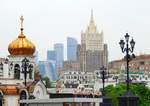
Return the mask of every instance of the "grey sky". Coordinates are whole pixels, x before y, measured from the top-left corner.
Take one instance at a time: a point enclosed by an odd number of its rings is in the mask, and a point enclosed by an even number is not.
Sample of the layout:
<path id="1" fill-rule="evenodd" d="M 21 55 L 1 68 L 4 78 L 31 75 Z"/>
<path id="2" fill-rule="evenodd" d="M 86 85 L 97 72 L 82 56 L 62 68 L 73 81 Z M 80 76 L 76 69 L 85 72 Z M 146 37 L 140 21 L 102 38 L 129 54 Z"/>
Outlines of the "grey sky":
<path id="1" fill-rule="evenodd" d="M 127 31 L 135 39 L 136 43 L 135 50 L 137 54 L 146 53 L 150 53 L 150 49 L 149 48 L 150 44 L 149 39 L 150 41 L 150 1 L 148 0 L 0 0 L 0 57 L 4 57 L 8 55 L 8 50 L 7 52 L 8 45 L 12 40 L 16 39 L 16 38 L 20 32 L 19 28 L 20 26 L 19 19 L 22 14 L 25 20 L 24 21 L 24 32 L 28 39 L 31 39 L 36 46 L 37 50 L 39 51 L 39 55 L 40 59 L 45 59 L 46 55 L 46 49 L 52 49 L 54 43 L 66 43 L 66 37 L 71 36 L 77 38 L 78 42 L 80 42 L 80 33 L 82 29 L 84 32 L 89 22 L 91 9 L 93 8 L 94 12 L 94 18 L 99 30 L 103 30 L 104 34 L 104 41 L 108 44 L 109 50 L 109 60 L 112 60 L 120 58 L 123 56 L 119 47 L 118 42 L 124 35 Z"/>

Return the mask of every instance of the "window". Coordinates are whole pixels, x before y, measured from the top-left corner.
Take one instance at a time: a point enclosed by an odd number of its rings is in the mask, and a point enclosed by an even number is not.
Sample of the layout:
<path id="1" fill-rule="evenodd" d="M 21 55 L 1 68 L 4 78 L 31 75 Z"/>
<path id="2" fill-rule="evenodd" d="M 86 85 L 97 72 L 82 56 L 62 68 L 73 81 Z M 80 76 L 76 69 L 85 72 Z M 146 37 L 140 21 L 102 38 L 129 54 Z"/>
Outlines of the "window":
<path id="1" fill-rule="evenodd" d="M 16 64 L 14 67 L 14 78 L 16 79 L 20 79 L 20 68 L 19 64 Z"/>
<path id="2" fill-rule="evenodd" d="M 145 63 L 146 62 L 142 61 L 141 60 L 140 65 L 144 65 Z"/>
<path id="3" fill-rule="evenodd" d="M 3 70 L 3 63 L 1 61 L 0 66 L 0 70 Z"/>

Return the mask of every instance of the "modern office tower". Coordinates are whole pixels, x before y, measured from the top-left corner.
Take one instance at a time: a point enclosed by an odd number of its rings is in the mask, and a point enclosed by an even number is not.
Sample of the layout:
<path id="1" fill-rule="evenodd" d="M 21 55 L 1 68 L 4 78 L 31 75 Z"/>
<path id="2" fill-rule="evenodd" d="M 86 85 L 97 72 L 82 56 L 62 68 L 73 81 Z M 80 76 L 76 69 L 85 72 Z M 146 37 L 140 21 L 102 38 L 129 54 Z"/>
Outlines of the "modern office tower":
<path id="1" fill-rule="evenodd" d="M 38 63 L 38 67 L 39 71 L 43 78 L 44 77 L 47 75 L 45 70 L 45 66 L 44 61 L 39 61 Z"/>
<path id="2" fill-rule="evenodd" d="M 56 59 L 56 52 L 53 50 L 48 50 L 47 53 L 47 60 L 51 60 L 55 61 Z"/>
<path id="3" fill-rule="evenodd" d="M 55 70 L 55 61 L 39 61 L 38 65 L 40 72 L 40 73 L 43 77 L 47 76 L 51 81 L 56 81 L 57 79 L 57 74 Z"/>
<path id="4" fill-rule="evenodd" d="M 58 43 L 54 44 L 54 50 L 56 53 L 56 69 L 61 68 L 63 67 L 64 55 L 64 47 L 62 43 Z"/>
<path id="5" fill-rule="evenodd" d="M 103 34 L 102 30 L 99 34 L 99 30 L 98 32 L 96 25 L 94 21 L 93 15 L 93 11 L 91 11 L 91 17 L 89 25 L 86 30 L 86 31 L 81 33 L 81 45 L 78 45 L 77 52 L 78 61 L 80 62 L 81 66 L 81 70 L 84 71 L 92 72 L 96 70 L 98 70 L 103 66 L 107 67 L 108 59 L 108 57 L 107 44 L 104 44 L 103 39 Z"/>
<path id="6" fill-rule="evenodd" d="M 77 56 L 77 40 L 76 39 L 71 37 L 67 37 L 67 60 L 70 61 L 75 61 Z"/>

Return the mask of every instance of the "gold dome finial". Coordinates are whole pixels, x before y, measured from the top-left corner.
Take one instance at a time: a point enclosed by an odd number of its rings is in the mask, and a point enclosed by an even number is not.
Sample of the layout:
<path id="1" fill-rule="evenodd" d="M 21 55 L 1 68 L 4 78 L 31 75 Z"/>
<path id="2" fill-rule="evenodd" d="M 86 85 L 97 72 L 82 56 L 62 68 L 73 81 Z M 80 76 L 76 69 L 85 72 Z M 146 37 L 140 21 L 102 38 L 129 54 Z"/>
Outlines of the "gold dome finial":
<path id="1" fill-rule="evenodd" d="M 20 27 L 21 30 L 21 34 L 23 31 L 23 23 L 24 19 L 22 15 L 20 18 L 21 24 L 21 29 Z"/>
<path id="2" fill-rule="evenodd" d="M 24 19 L 22 15 L 20 18 L 21 24 L 20 22 L 21 25 L 21 29 L 20 27 L 21 33 L 18 37 L 20 37 L 24 38 L 25 36 L 23 33 L 24 28 L 23 27 L 23 23 Z"/>
<path id="3" fill-rule="evenodd" d="M 20 18 L 21 24 L 21 29 L 20 27 L 21 32 L 16 40 L 13 41 L 9 44 L 8 49 L 9 53 L 12 55 L 33 55 L 33 54 L 35 51 L 35 45 L 30 41 L 29 41 L 23 33 L 23 23 L 24 19 L 22 15 Z"/>

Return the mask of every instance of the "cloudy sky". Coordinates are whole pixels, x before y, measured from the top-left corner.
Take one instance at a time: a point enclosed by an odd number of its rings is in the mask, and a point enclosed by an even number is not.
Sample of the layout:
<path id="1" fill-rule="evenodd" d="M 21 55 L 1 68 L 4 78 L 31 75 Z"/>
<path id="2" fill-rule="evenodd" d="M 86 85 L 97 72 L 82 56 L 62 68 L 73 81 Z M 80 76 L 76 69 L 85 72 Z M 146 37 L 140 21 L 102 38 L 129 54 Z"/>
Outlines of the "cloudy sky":
<path id="1" fill-rule="evenodd" d="M 94 18 L 100 32 L 102 29 L 104 33 L 104 41 L 108 44 L 109 56 L 109 60 L 112 60 L 120 58 L 123 56 L 119 47 L 118 43 L 121 38 L 123 38 L 124 34 L 127 32 L 135 39 L 136 43 L 135 50 L 136 55 L 147 53 L 146 54 L 150 53 L 150 41 L 149 43 L 150 37 L 150 5 L 149 7 L 150 1 L 148 0 L 0 0 L 0 57 L 5 57 L 9 54 L 7 50 L 9 43 L 17 37 L 20 32 L 19 28 L 20 26 L 19 19 L 22 14 L 24 17 L 24 32 L 28 39 L 32 40 L 36 47 L 39 53 L 39 58 L 43 61 L 46 57 L 46 51 L 53 48 L 53 43 L 64 43 L 66 47 L 66 37 L 68 36 L 75 37 L 80 44 L 80 36 L 81 30 L 85 30 L 89 22 L 91 9 L 93 9 L 94 13 Z"/>

